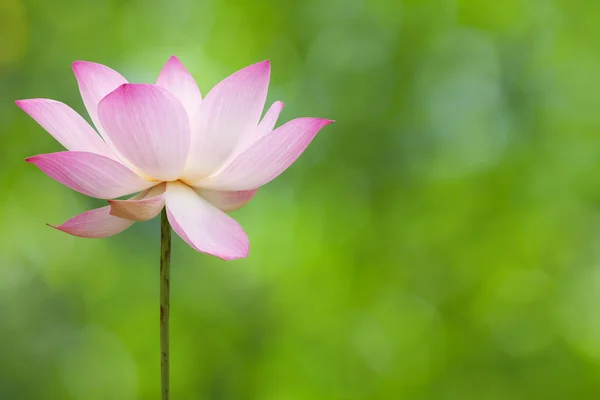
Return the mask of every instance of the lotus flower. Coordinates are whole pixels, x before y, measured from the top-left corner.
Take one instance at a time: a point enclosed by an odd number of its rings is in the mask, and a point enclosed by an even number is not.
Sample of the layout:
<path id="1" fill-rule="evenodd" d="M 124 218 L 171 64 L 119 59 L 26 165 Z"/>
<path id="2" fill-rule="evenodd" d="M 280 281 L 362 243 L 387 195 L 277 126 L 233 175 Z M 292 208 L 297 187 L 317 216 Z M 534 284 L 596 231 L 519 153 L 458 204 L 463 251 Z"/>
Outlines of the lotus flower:
<path id="1" fill-rule="evenodd" d="M 74 63 L 73 68 L 84 104 L 97 131 L 92 128 L 78 113 L 63 103 L 47 99 L 20 100 L 15 103 L 65 147 L 68 151 L 37 155 L 26 159 L 52 178 L 75 191 L 100 199 L 111 199 L 108 206 L 88 211 L 74 217 L 55 228 L 72 235 L 91 238 L 107 237 L 122 232 L 135 222 L 148 220 L 158 215 L 165 205 L 169 222 L 178 235 L 195 250 L 228 260 L 246 257 L 249 249 L 248 237 L 240 225 L 226 213 L 240 208 L 250 201 L 260 187 L 277 177 L 298 158 L 321 128 L 333 121 L 317 118 L 297 118 L 273 130 L 283 106 L 283 102 L 276 101 L 261 119 L 270 77 L 270 63 L 266 61 L 248 66 L 218 83 L 203 99 L 194 79 L 177 58 L 172 56 L 164 66 L 155 84 L 130 84 L 117 72 L 101 64 L 79 61 Z M 138 193 L 125 200 L 115 198 Z"/>

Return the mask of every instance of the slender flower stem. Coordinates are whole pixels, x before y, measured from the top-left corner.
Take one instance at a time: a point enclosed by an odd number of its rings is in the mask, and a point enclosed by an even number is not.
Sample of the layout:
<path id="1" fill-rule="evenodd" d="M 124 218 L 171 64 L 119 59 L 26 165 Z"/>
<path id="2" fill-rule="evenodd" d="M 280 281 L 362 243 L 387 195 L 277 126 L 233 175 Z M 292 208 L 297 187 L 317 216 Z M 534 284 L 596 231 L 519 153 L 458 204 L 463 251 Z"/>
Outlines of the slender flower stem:
<path id="1" fill-rule="evenodd" d="M 169 335 L 170 301 L 170 264 L 171 242 L 171 227 L 167 218 L 166 207 L 161 212 L 161 240 L 160 263 L 160 342 L 161 364 L 161 400 L 170 400 L 170 358 Z"/>

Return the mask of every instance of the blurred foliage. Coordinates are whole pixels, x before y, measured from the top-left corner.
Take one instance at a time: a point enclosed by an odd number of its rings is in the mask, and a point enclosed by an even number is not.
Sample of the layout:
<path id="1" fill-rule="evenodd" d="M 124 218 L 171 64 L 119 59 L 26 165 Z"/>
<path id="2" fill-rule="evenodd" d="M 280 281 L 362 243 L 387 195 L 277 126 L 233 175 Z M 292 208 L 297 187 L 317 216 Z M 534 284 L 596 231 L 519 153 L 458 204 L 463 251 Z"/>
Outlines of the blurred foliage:
<path id="1" fill-rule="evenodd" d="M 592 0 L 310 0 L 142 1 L 0 0 L 0 332 L 0 399 L 122 400 L 159 398 L 158 308 L 158 222 L 138 224 L 118 236 L 100 240 L 75 239 L 45 226 L 102 204 L 59 185 L 22 160 L 29 155 L 61 150 L 59 144 L 13 104 L 14 99 L 42 97 L 64 101 L 86 116 L 69 63 L 87 60 L 108 64 L 134 82 L 153 82 L 166 58 L 176 53 L 196 78 L 204 94 L 219 80 L 250 63 L 271 58 L 273 69 L 269 101 L 286 101 L 282 122 L 298 116 L 319 116 L 338 120 L 323 131 L 294 166 L 258 193 L 254 201 L 234 214 L 251 238 L 250 258 L 228 263 L 197 253 L 176 238 L 173 254 L 172 367 L 173 399 L 253 400 L 413 399 L 417 400 L 596 399 L 600 397 L 600 145 L 600 24 L 600 2 Z"/>

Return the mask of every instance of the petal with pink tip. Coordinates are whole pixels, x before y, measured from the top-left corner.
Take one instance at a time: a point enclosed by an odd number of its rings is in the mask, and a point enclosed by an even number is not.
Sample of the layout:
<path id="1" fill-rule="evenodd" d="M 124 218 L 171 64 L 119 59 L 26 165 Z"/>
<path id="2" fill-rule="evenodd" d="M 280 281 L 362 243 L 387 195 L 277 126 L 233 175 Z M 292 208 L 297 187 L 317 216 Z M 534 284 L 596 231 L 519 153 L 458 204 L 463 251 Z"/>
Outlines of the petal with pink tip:
<path id="1" fill-rule="evenodd" d="M 86 152 L 67 151 L 47 154 L 42 154 L 27 158 L 26 161 L 34 164 L 50 177 L 72 189 L 89 196 L 104 199 L 115 198 L 145 189 L 156 184 L 142 179 L 126 167 L 118 162 L 97 154 Z"/>
<path id="2" fill-rule="evenodd" d="M 157 180 L 166 181 L 178 179 L 183 171 L 189 150 L 190 138 L 190 127 L 186 111 L 177 98 L 168 91 L 160 86 L 147 84 L 124 84 L 108 95 L 101 101 L 98 108 L 99 118 L 108 135 L 117 149 L 130 162 L 144 173 Z"/>
<path id="3" fill-rule="evenodd" d="M 163 208 L 165 203 L 164 194 L 166 186 L 164 183 L 151 188 L 143 198 L 139 199 L 117 200 L 109 200 L 111 207 L 111 215 L 135 221 L 144 221 L 149 220 L 157 216 Z"/>
<path id="4" fill-rule="evenodd" d="M 15 104 L 24 111 L 37 122 L 60 143 L 68 150 L 89 152 L 99 154 L 116 160 L 115 156 L 98 134 L 78 113 L 64 103 L 48 99 L 28 99 L 26 100 L 17 100 Z"/>
<path id="5" fill-rule="evenodd" d="M 157 80 L 156 84 L 166 89 L 174 95 L 182 104 L 186 110 L 191 127 L 192 132 L 195 132 L 197 127 L 199 109 L 202 99 L 200 91 L 196 82 L 190 73 L 186 69 L 177 57 L 172 56 L 164 66 Z"/>
<path id="6" fill-rule="evenodd" d="M 57 226 L 51 225 L 50 226 L 66 233 L 75 236 L 87 238 L 102 238 L 111 236 L 119 233 L 130 227 L 135 222 L 110 215 L 110 206 L 104 207 L 87 211 L 72 218 L 62 224 Z"/>
<path id="7" fill-rule="evenodd" d="M 248 237 L 239 224 L 226 214 L 214 207 L 201 197 L 191 188 L 179 182 L 167 182 L 166 205 L 168 219 L 175 232 L 193 248 L 198 251 L 216 256 L 225 260 L 230 260 L 247 257 L 249 246 Z"/>
<path id="8" fill-rule="evenodd" d="M 263 109 L 267 94 L 270 75 L 270 66 L 269 61 L 264 61 L 245 68 L 233 74 L 216 85 L 207 95 L 203 101 L 199 112 L 200 126 L 199 131 L 193 133 L 200 135 L 191 141 L 194 145 L 190 152 L 187 168 L 189 175 L 197 179 L 208 176 L 222 166 L 238 145 L 242 137 L 257 126 Z"/>
<path id="9" fill-rule="evenodd" d="M 104 138 L 104 131 L 99 120 L 97 111 L 100 101 L 107 95 L 121 85 L 128 82 L 122 75 L 110 68 L 101 64 L 84 61 L 75 61 L 72 66 L 80 91 L 82 98 L 89 115 L 99 132 Z"/>
<path id="10" fill-rule="evenodd" d="M 272 131 L 284 106 L 284 103 L 280 101 L 275 101 L 267 112 L 259 124 L 255 129 L 249 131 L 245 136 L 241 138 L 240 142 L 234 153 L 235 155 L 239 154 L 245 150 L 251 145 Z"/>
<path id="11" fill-rule="evenodd" d="M 243 207 L 254 197 L 258 189 L 255 189 L 243 191 L 218 191 L 203 189 L 196 189 L 197 193 L 211 204 L 224 212 L 229 212 L 234 211 Z"/>
<path id="12" fill-rule="evenodd" d="M 317 118 L 298 118 L 287 123 L 265 136 L 234 159 L 232 163 L 210 178 L 193 183 L 193 186 L 216 190 L 245 190 L 257 188 L 271 181 L 288 168 L 303 152 L 322 127 L 334 122 L 330 120 Z"/>

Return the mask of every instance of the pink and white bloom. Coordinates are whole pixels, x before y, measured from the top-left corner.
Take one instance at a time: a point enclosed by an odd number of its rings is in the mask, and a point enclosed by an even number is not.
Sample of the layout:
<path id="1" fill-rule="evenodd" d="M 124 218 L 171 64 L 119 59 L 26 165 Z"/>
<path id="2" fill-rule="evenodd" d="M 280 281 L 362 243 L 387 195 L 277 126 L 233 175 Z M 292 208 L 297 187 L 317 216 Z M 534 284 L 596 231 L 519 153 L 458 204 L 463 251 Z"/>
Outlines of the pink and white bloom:
<path id="1" fill-rule="evenodd" d="M 109 200 L 108 206 L 88 211 L 74 217 L 55 228 L 72 235 L 93 238 L 106 237 L 122 232 L 135 222 L 148 220 L 158 215 L 165 206 L 170 224 L 179 236 L 196 250 L 228 260 L 247 256 L 249 248 L 247 235 L 239 224 L 225 213 L 241 208 L 251 200 L 258 188 L 276 178 L 298 158 L 321 128 L 333 121 L 317 118 L 297 118 L 273 129 L 284 104 L 276 101 L 261 119 L 270 79 L 270 63 L 266 61 L 248 66 L 220 82 L 203 99 L 194 79 L 176 57 L 171 57 L 163 68 L 155 84 L 131 84 L 117 72 L 103 65 L 80 61 L 74 63 L 73 68 L 85 106 L 96 129 L 92 128 L 78 113 L 63 103 L 47 99 L 20 100 L 15 102 L 68 150 L 26 158 L 52 178 L 70 188 L 86 195 L 103 199 L 112 199 L 138 193 L 127 200 Z"/>

